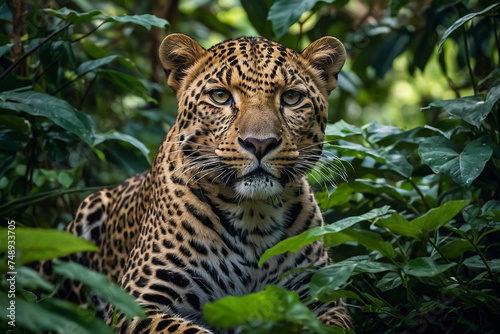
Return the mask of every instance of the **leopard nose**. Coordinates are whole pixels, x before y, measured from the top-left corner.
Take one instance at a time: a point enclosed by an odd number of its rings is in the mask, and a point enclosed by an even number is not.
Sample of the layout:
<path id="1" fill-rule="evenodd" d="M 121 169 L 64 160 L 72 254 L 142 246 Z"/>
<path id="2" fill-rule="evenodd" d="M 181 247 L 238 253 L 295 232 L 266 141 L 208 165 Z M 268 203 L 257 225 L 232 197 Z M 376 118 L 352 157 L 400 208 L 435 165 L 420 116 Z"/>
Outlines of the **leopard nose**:
<path id="1" fill-rule="evenodd" d="M 251 153 L 260 161 L 263 157 L 276 148 L 280 145 L 282 141 L 272 137 L 264 139 L 260 139 L 249 137 L 245 139 L 238 138 L 239 145 L 247 151 Z"/>

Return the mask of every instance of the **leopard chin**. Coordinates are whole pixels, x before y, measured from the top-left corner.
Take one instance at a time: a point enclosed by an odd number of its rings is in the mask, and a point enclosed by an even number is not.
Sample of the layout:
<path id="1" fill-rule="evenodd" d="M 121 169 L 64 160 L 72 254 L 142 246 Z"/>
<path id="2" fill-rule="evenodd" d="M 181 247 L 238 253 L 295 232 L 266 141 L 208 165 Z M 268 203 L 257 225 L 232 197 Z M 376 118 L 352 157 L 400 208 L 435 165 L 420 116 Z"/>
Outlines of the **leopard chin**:
<path id="1" fill-rule="evenodd" d="M 266 200 L 270 198 L 278 196 L 282 193 L 284 188 L 278 180 L 272 176 L 267 174 L 255 174 L 244 177 L 236 182 L 235 182 L 234 186 L 234 190 L 237 196 L 238 197 L 246 199 L 261 200 Z"/>

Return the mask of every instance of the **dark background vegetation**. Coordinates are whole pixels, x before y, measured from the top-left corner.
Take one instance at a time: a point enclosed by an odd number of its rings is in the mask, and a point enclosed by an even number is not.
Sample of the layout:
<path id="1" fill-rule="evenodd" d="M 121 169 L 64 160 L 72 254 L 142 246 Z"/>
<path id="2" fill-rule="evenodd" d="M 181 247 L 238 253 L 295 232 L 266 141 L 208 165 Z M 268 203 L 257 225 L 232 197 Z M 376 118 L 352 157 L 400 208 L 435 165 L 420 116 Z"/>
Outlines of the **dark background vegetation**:
<path id="1" fill-rule="evenodd" d="M 500 322 L 500 195 L 500 115 L 500 5 L 494 1 L 322 0 L 225 0 L 141 1 L 121 0 L 29 1 L 9 0 L 0 2 L 0 253 L 1 257 L 0 324 L 1 331 L 29 332 L 49 330 L 61 333 L 101 333 L 113 331 L 94 317 L 92 307 L 86 310 L 53 296 L 59 285 L 44 280 L 26 264 L 82 250 L 92 250 L 93 246 L 60 232 L 71 220 L 79 202 L 98 187 L 115 184 L 147 168 L 176 115 L 176 99 L 166 86 L 156 52 L 163 37 L 170 32 L 185 32 L 206 47 L 226 39 L 246 35 L 261 35 L 300 51 L 314 39 L 327 35 L 338 37 L 346 46 L 349 58 L 339 78 L 339 88 L 331 94 L 324 162 L 310 176 L 328 225 L 284 242 L 265 253 L 261 261 L 288 250 L 294 250 L 322 237 L 336 263 L 316 273 L 311 284 L 311 298 L 321 300 L 344 298 L 353 316 L 357 333 L 496 333 Z M 294 294 L 271 286 L 266 291 L 245 297 L 228 298 L 205 307 L 207 321 L 219 327 L 238 327 L 249 333 L 327 333 L 340 331 L 321 326 Z M 142 314 L 126 294 L 96 273 L 66 262 L 54 265 L 57 275 L 78 279 L 129 316 Z M 10 273 L 16 269 L 16 328 L 8 326 Z M 343 168 L 335 185 L 328 180 L 340 163 Z"/>

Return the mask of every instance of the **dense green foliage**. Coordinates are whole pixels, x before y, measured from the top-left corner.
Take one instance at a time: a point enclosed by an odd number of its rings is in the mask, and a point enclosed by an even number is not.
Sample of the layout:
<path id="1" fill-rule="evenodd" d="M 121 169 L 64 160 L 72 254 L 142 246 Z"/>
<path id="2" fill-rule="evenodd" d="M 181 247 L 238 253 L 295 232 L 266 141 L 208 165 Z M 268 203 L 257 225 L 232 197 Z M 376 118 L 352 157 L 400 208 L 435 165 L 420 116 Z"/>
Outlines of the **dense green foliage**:
<path id="1" fill-rule="evenodd" d="M 239 35 L 261 35 L 300 50 L 315 38 L 330 34 L 343 40 L 350 57 L 339 78 L 339 88 L 331 95 L 325 159 L 310 175 L 327 225 L 282 242 L 263 254 L 261 264 L 274 255 L 295 250 L 322 237 L 336 263 L 317 272 L 311 283 L 311 299 L 324 301 L 343 297 L 350 309 L 359 333 L 429 332 L 458 333 L 494 333 L 500 316 L 500 191 L 500 65 L 500 5 L 493 1 L 433 1 L 429 4 L 401 0 L 381 1 L 327 0 L 323 1 L 267 0 L 216 1 L 196 0 L 147 3 L 124 0 L 93 2 L 82 0 L 66 3 L 66 8 L 49 1 L 43 9 L 37 2 L 12 0 L 0 3 L 0 210 L 4 228 L 0 228 L 1 277 L 0 306 L 1 331 L 10 330 L 6 311 L 10 301 L 9 265 L 16 263 L 16 330 L 94 333 L 112 332 L 92 312 L 53 296 L 58 287 L 40 277 L 28 264 L 34 260 L 49 259 L 80 250 L 91 250 L 95 247 L 60 231 L 68 223 L 82 198 L 99 187 L 116 183 L 147 168 L 166 131 L 175 119 L 175 97 L 165 86 L 156 51 L 163 36 L 174 30 L 189 34 L 205 46 Z M 272 286 L 262 292 L 245 297 L 230 297 L 206 306 L 206 320 L 220 327 L 240 326 L 249 333 L 319 333 L 340 332 L 321 326 L 294 294 Z M 55 273 L 79 280 L 131 317 L 142 312 L 127 295 L 100 275 L 74 264 L 56 263 Z M 15 257 L 13 250 L 9 231 L 15 231 Z"/>

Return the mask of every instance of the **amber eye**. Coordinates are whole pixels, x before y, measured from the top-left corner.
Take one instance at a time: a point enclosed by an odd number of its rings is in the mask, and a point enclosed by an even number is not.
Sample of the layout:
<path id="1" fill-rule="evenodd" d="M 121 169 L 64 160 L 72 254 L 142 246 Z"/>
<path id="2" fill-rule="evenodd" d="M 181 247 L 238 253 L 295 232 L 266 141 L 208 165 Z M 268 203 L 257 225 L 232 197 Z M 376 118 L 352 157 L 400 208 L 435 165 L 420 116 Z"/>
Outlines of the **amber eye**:
<path id="1" fill-rule="evenodd" d="M 223 89 L 217 89 L 210 92 L 209 95 L 214 102 L 218 104 L 225 104 L 230 101 L 232 97 L 230 93 L 227 91 Z"/>
<path id="2" fill-rule="evenodd" d="M 303 94 L 297 91 L 291 90 L 289 90 L 282 94 L 281 98 L 283 103 L 288 106 L 294 106 L 301 102 L 303 98 Z"/>

